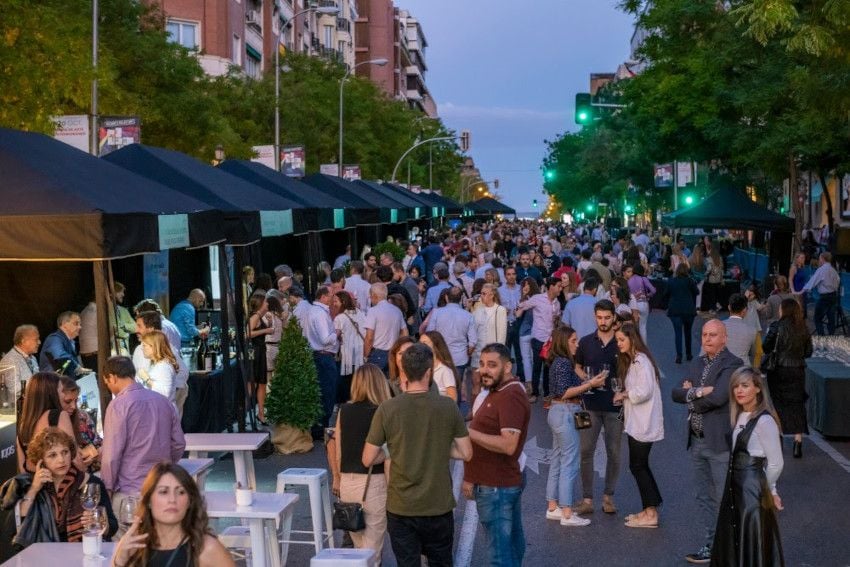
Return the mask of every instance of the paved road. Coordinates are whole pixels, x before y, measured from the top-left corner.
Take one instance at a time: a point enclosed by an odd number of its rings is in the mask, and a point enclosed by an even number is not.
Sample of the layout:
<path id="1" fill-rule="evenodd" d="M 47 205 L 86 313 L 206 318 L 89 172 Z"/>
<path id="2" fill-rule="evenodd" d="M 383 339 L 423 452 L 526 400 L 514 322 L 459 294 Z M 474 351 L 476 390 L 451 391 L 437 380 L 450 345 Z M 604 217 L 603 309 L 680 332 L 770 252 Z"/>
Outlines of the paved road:
<path id="1" fill-rule="evenodd" d="M 540 475 L 530 472 L 523 498 L 524 527 L 527 539 L 526 564 L 569 566 L 662 566 L 685 565 L 683 556 L 701 546 L 701 536 L 693 521 L 697 513 L 691 480 L 691 469 L 685 448 L 686 411 L 683 406 L 669 402 L 671 385 L 683 379 L 682 366 L 675 365 L 671 325 L 662 312 L 655 311 L 649 320 L 649 342 L 664 376 L 662 381 L 666 439 L 654 446 L 651 462 L 665 502 L 661 515 L 661 527 L 656 530 L 636 530 L 623 527 L 623 515 L 640 509 L 639 495 L 627 465 L 627 445 L 623 442 L 622 468 L 615 499 L 621 512 L 612 516 L 598 510 L 590 516 L 592 525 L 581 528 L 563 528 L 558 523 L 544 520 L 547 465 L 539 465 Z M 785 442 L 785 469 L 778 487 L 786 509 L 779 516 L 787 566 L 850 566 L 850 444 L 850 440 L 827 442 L 817 437 L 805 440 L 803 460 L 791 459 L 790 441 Z M 326 467 L 324 452 L 318 448 L 306 455 L 290 456 L 275 455 L 256 463 L 260 490 L 274 491 L 276 473 L 290 466 Z M 529 438 L 535 437 L 543 449 L 552 445 L 542 404 L 534 404 Z M 218 462 L 207 483 L 208 489 L 230 490 L 233 482 L 232 460 Z M 469 565 L 478 566 L 487 564 L 486 541 L 482 529 L 476 529 Z M 293 546 L 288 565 L 305 566 L 313 554 L 310 546 Z M 309 525 L 309 510 L 303 498 L 295 517 L 295 526 Z M 460 539 L 466 502 L 461 499 L 456 514 L 456 546 Z M 386 541 L 384 565 L 390 567 L 396 564 Z M 597 507 L 601 502 L 602 480 L 598 476 L 595 485 Z M 596 470 L 604 470 L 601 453 L 597 457 Z M 697 320 L 693 335 L 698 338 L 702 320 Z M 821 446 L 832 452 L 835 457 L 828 455 Z"/>

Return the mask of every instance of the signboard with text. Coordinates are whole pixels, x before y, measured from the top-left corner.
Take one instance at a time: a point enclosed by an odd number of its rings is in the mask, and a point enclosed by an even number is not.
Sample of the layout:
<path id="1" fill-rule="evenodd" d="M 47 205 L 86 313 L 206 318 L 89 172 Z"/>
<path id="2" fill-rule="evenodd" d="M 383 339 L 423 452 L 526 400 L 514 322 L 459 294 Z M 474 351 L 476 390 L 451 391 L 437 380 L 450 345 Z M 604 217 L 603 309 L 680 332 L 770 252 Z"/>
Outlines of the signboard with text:
<path id="1" fill-rule="evenodd" d="M 343 165 L 343 178 L 349 181 L 361 180 L 361 169 L 359 165 Z"/>
<path id="2" fill-rule="evenodd" d="M 90 151 L 90 136 L 89 117 L 86 115 L 67 115 L 51 117 L 55 124 L 54 138 L 87 153 Z"/>
<path id="3" fill-rule="evenodd" d="M 654 167 L 654 186 L 658 188 L 673 188 L 673 163 L 668 163 L 666 164 L 656 164 Z"/>
<path id="4" fill-rule="evenodd" d="M 253 146 L 254 155 L 251 159 L 252 162 L 260 163 L 272 169 L 275 169 L 274 150 L 274 145 L 264 145 L 260 146 Z"/>
<path id="5" fill-rule="evenodd" d="M 98 137 L 98 155 L 102 157 L 114 151 L 131 144 L 136 143 L 140 143 L 140 118 L 137 116 L 127 116 L 123 117 L 103 117 L 99 120 Z"/>
<path id="6" fill-rule="evenodd" d="M 320 164 L 320 173 L 326 175 L 338 176 L 338 164 Z"/>

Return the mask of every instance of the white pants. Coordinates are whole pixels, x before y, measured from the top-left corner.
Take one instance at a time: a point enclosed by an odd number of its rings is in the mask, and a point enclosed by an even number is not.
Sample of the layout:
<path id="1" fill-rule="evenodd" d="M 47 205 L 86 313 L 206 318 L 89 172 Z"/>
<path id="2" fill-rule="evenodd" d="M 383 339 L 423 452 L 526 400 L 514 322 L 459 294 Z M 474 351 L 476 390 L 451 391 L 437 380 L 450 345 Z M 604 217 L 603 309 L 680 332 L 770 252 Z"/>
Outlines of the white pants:
<path id="1" fill-rule="evenodd" d="M 644 344 L 647 344 L 647 326 L 650 309 L 649 303 L 645 301 L 639 301 L 636 303 L 639 313 L 639 332 Z"/>

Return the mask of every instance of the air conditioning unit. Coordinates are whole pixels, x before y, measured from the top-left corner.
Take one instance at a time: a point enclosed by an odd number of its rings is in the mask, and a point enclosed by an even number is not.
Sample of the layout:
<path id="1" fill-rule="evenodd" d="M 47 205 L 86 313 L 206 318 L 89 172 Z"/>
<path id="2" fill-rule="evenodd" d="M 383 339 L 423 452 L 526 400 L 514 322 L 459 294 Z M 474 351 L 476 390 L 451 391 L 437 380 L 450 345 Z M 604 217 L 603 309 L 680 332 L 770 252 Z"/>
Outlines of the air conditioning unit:
<path id="1" fill-rule="evenodd" d="M 246 23 L 251 24 L 260 25 L 261 21 L 260 12 L 257 10 L 247 10 L 246 13 Z"/>

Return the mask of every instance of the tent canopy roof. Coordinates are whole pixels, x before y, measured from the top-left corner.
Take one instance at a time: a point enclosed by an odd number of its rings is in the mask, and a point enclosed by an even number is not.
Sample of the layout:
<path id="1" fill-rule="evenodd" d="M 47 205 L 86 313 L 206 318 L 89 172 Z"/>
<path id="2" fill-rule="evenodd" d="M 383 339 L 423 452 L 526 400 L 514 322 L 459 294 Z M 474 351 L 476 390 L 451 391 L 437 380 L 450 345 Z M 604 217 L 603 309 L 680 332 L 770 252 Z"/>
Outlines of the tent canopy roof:
<path id="1" fill-rule="evenodd" d="M 795 224 L 794 219 L 768 209 L 754 202 L 741 192 L 729 187 L 722 187 L 704 200 L 692 207 L 664 215 L 662 221 L 664 225 L 679 228 L 715 228 L 793 231 Z"/>
<path id="2" fill-rule="evenodd" d="M 480 199 L 466 203 L 465 206 L 475 212 L 481 212 L 489 214 L 511 214 L 516 215 L 516 210 L 491 197 L 484 197 Z"/>

